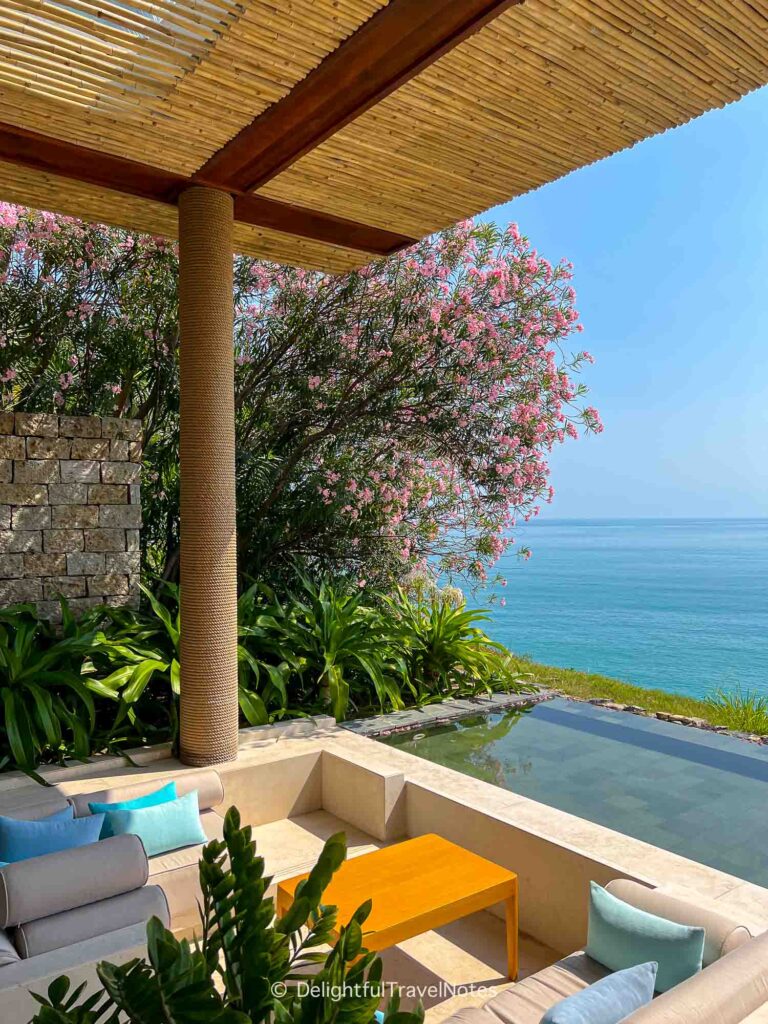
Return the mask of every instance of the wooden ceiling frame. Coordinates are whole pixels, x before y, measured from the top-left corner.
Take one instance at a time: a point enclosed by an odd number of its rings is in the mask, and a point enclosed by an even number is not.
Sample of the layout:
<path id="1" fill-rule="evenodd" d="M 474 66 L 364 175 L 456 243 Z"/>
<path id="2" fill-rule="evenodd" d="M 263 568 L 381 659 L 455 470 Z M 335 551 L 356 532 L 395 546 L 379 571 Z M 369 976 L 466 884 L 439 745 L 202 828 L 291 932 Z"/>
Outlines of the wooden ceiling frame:
<path id="1" fill-rule="evenodd" d="M 0 124 L 0 161 L 6 161 L 55 175 L 153 201 L 175 206 L 180 193 L 196 183 L 193 179 L 146 164 L 86 148 L 8 124 Z M 230 189 L 219 189 L 234 194 L 236 221 L 332 245 L 344 247 L 378 255 L 388 255 L 413 243 L 412 238 L 331 215 L 317 212 L 260 196 L 240 194 Z"/>
<path id="2" fill-rule="evenodd" d="M 231 193 L 235 201 L 235 221 L 374 255 L 388 255 L 414 243 L 415 239 L 398 233 L 253 194 L 255 190 L 341 129 L 503 12 L 524 0 L 390 0 L 286 95 L 262 113 L 219 150 L 191 177 L 58 139 L 10 124 L 0 124 L 0 160 L 168 205 L 176 205 L 180 193 L 196 183 Z"/>
<path id="3" fill-rule="evenodd" d="M 242 192 L 255 191 L 512 6 L 520 4 L 524 0 L 391 0 L 282 98 L 264 111 L 217 152 L 193 176 L 202 182 Z"/>

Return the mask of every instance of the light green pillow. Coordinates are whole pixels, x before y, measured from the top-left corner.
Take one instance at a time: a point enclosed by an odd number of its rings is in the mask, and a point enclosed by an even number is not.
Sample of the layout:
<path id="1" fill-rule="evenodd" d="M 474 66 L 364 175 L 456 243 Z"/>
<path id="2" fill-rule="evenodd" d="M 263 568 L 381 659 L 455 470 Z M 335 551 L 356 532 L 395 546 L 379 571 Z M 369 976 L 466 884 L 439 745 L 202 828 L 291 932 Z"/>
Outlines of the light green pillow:
<path id="1" fill-rule="evenodd" d="M 198 805 L 198 794 L 196 790 L 174 800 L 153 806 L 133 809 L 107 811 L 106 816 L 110 824 L 110 835 L 120 835 L 128 833 L 138 835 L 142 842 L 149 857 L 187 846 L 207 843 L 208 839 L 201 824 Z"/>
<path id="2" fill-rule="evenodd" d="M 665 992 L 700 971 L 702 967 L 705 933 L 704 928 L 686 926 L 643 911 L 617 898 L 595 883 L 591 881 L 587 954 L 614 972 L 651 961 L 659 963 L 655 987 L 658 992 Z"/>

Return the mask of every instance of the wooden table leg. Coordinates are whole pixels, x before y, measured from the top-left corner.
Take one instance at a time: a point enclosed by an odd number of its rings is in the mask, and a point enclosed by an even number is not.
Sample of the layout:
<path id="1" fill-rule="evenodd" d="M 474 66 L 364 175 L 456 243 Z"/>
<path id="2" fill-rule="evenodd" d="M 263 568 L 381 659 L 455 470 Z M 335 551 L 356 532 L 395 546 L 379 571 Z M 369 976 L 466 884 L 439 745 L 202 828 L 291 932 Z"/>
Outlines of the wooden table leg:
<path id="1" fill-rule="evenodd" d="M 275 897 L 275 915 L 278 920 L 284 915 L 286 909 L 283 903 L 281 896 L 281 891 L 278 886 Z"/>
<path id="2" fill-rule="evenodd" d="M 507 946 L 508 978 L 512 981 L 516 981 L 518 976 L 519 964 L 518 912 L 518 900 L 517 881 L 515 881 L 513 893 L 505 901 L 506 942 Z"/>

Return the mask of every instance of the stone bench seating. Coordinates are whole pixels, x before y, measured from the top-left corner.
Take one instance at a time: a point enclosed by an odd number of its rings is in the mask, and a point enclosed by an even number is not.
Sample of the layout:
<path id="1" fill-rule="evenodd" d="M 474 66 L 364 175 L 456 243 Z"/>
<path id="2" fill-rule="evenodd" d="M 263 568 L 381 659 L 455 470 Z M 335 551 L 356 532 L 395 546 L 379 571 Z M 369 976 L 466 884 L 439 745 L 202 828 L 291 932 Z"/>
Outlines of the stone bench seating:
<path id="1" fill-rule="evenodd" d="M 480 1007 L 458 999 L 431 1007 L 431 1024 L 441 1024 L 456 1010 L 455 1024 L 537 1024 L 548 1005 L 606 973 L 580 951 L 585 943 L 590 880 L 659 915 L 705 925 L 709 934 L 704 970 L 631 1018 L 636 1024 L 768 1024 L 768 938 L 759 935 L 767 925 L 768 893 L 756 886 L 561 812 L 319 721 L 241 731 L 240 759 L 213 770 L 186 769 L 162 750 L 136 753 L 137 766 L 117 757 L 97 759 L 90 765 L 46 770 L 48 789 L 22 778 L 0 778 L 0 813 L 38 817 L 71 803 L 77 816 L 88 813 L 89 801 L 110 802 L 142 795 L 174 779 L 180 796 L 197 789 L 203 826 L 208 838 L 221 837 L 224 811 L 234 804 L 251 827 L 268 872 L 279 880 L 310 868 L 328 835 L 344 829 L 350 857 L 408 837 L 434 831 L 516 871 L 520 879 L 522 979 L 513 985 L 497 979 L 504 991 Z M 93 978 L 95 962 L 106 958 L 118 963 L 142 953 L 146 917 L 156 912 L 177 934 L 191 936 L 198 923 L 198 845 L 147 859 L 137 839 L 124 835 L 120 856 L 134 859 L 114 870 L 130 893 L 141 893 L 140 924 L 112 914 L 101 914 L 99 935 L 71 931 L 66 944 L 54 949 L 27 945 L 28 958 L 0 967 L 2 1024 L 27 1024 L 35 1009 L 29 991 L 43 991 L 54 977 L 66 971 L 75 983 Z M 443 930 L 402 952 L 398 949 L 384 953 L 386 979 L 404 984 L 423 981 L 425 971 L 441 979 L 447 942 L 466 941 L 450 953 L 453 963 L 469 964 L 469 976 L 485 981 L 498 970 L 478 971 L 478 963 L 492 966 L 495 944 L 503 956 L 503 920 L 493 909 L 476 916 L 463 935 Z M 44 930 L 29 923 L 78 910 L 38 896 L 15 916 L 28 936 Z M 93 854 L 118 847 L 114 839 L 96 843 Z M 12 875 L 23 876 L 31 861 L 11 866 Z M 94 902 L 121 898 L 119 893 L 103 891 Z"/>

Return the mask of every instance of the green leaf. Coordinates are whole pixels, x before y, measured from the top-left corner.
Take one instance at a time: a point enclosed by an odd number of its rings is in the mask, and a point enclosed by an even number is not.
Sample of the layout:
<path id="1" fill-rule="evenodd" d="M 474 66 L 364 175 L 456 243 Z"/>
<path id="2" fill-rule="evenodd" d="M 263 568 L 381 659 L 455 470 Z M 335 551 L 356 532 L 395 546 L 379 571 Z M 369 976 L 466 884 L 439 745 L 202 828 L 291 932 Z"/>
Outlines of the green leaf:
<path id="1" fill-rule="evenodd" d="M 134 668 L 129 682 L 122 691 L 122 699 L 128 703 L 134 703 L 141 695 L 155 673 L 168 671 L 170 665 L 166 662 L 154 659 L 147 659 Z"/>
<path id="2" fill-rule="evenodd" d="M 5 688 L 2 692 L 5 719 L 4 724 L 13 757 L 18 766 L 30 771 L 36 767 L 38 754 L 40 749 L 33 731 L 32 726 L 21 696 L 12 690 Z"/>
<path id="3" fill-rule="evenodd" d="M 241 686 L 238 690 L 239 707 L 251 727 L 269 723 L 269 715 L 265 706 L 261 698 L 255 693 Z"/>

